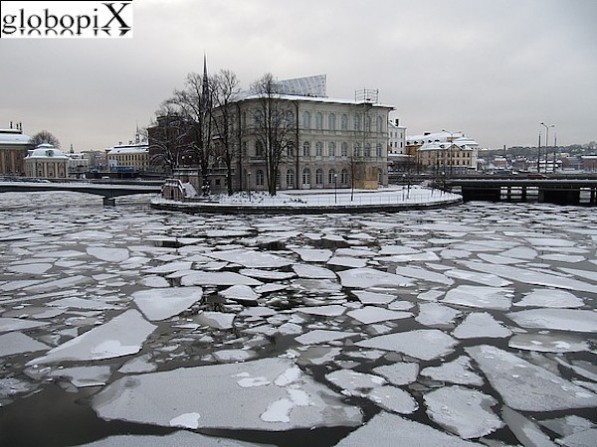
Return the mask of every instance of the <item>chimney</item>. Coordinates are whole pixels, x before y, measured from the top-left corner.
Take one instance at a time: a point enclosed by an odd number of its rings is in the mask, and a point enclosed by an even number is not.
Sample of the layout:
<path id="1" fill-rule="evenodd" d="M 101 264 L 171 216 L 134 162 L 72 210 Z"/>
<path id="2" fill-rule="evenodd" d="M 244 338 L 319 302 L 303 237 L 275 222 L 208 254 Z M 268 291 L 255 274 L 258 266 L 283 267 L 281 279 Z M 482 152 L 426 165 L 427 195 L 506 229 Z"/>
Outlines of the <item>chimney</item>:
<path id="1" fill-rule="evenodd" d="M 397 117 L 395 120 L 395 125 L 398 126 L 399 126 L 399 120 Z"/>

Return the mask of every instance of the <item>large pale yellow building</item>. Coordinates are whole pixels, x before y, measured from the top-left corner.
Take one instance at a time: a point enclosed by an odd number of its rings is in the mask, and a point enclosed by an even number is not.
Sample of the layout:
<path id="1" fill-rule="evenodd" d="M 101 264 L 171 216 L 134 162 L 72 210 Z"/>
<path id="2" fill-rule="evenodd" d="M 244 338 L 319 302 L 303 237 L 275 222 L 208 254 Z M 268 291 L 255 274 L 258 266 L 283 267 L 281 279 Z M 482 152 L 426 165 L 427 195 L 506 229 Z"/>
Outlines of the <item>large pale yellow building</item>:
<path id="1" fill-rule="evenodd" d="M 119 144 L 106 150 L 107 156 L 107 161 L 110 171 L 119 171 L 146 172 L 149 167 L 149 144 L 146 142 L 131 142 L 128 144 Z"/>

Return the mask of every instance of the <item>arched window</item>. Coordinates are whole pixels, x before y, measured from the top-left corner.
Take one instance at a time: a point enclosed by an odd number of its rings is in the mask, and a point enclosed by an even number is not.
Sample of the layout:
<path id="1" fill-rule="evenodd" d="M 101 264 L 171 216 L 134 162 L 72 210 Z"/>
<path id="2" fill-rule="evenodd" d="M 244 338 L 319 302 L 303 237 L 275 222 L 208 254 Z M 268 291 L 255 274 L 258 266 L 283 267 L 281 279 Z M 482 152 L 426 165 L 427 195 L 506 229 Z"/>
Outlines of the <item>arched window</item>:
<path id="1" fill-rule="evenodd" d="M 264 172 L 261 170 L 257 170 L 256 174 L 255 183 L 256 186 L 263 186 L 264 184 Z"/>
<path id="2" fill-rule="evenodd" d="M 335 157 L 336 153 L 336 146 L 335 142 L 329 142 L 328 145 L 328 155 L 331 157 Z"/>
<path id="3" fill-rule="evenodd" d="M 345 142 L 344 141 L 341 145 L 341 156 L 343 157 L 347 157 L 348 155 L 348 144 Z"/>
<path id="4" fill-rule="evenodd" d="M 308 141 L 303 143 L 303 156 L 305 157 L 309 157 L 310 155 L 310 141 L 309 143 Z"/>
<path id="5" fill-rule="evenodd" d="M 349 183 L 349 178 L 347 169 L 342 169 L 341 174 L 341 184 L 345 185 Z"/>
<path id="6" fill-rule="evenodd" d="M 367 115 L 366 114 L 365 121 L 365 131 L 367 131 L 367 132 L 371 131 L 371 117 Z"/>
<path id="7" fill-rule="evenodd" d="M 306 167 L 303 171 L 302 176 L 302 184 L 305 185 L 310 185 L 311 181 L 311 173 L 309 169 L 307 168 Z"/>
<path id="8" fill-rule="evenodd" d="M 330 113 L 328 116 L 328 129 L 331 130 L 336 130 L 336 117 L 334 113 Z"/>
<path id="9" fill-rule="evenodd" d="M 286 111 L 285 116 L 286 126 L 289 127 L 294 127 L 294 115 L 292 111 L 291 110 L 287 110 L 289 111 Z"/>
<path id="10" fill-rule="evenodd" d="M 343 114 L 341 117 L 341 130 L 348 130 L 348 116 L 347 114 Z"/>
<path id="11" fill-rule="evenodd" d="M 263 143 L 262 145 L 261 141 L 256 141 L 255 144 L 255 156 L 258 157 L 263 157 L 264 154 L 263 149 Z"/>
<path id="12" fill-rule="evenodd" d="M 316 143 L 316 156 L 320 157 L 323 156 L 323 143 L 319 141 L 317 142 Z"/>
<path id="13" fill-rule="evenodd" d="M 367 143 L 365 144 L 364 153 L 364 157 L 371 157 L 371 147 L 369 143 Z"/>
<path id="14" fill-rule="evenodd" d="M 306 111 L 303 114 L 303 128 L 308 129 L 312 128 L 311 127 L 311 116 L 310 112 Z"/>
<path id="15" fill-rule="evenodd" d="M 295 184 L 294 180 L 295 178 L 294 171 L 292 170 L 288 170 L 286 174 L 286 180 L 287 188 L 289 189 L 293 189 L 295 188 Z"/>
<path id="16" fill-rule="evenodd" d="M 381 116 L 377 116 L 376 121 L 376 131 L 380 133 L 383 132 L 383 121 Z"/>
<path id="17" fill-rule="evenodd" d="M 359 114 L 355 114 L 354 119 L 354 130 L 356 131 L 360 131 L 361 129 L 361 118 Z"/>
<path id="18" fill-rule="evenodd" d="M 323 115 L 321 112 L 317 112 L 316 117 L 316 129 L 319 130 L 323 129 Z"/>
<path id="19" fill-rule="evenodd" d="M 290 141 L 289 143 L 288 141 L 286 148 L 288 158 L 289 157 L 294 157 L 294 143 Z"/>
<path id="20" fill-rule="evenodd" d="M 376 157 L 381 158 L 382 156 L 382 145 L 381 143 L 377 143 L 376 146 Z"/>
<path id="21" fill-rule="evenodd" d="M 316 184 L 318 185 L 322 185 L 323 183 L 323 170 L 320 168 L 316 170 Z"/>
<path id="22" fill-rule="evenodd" d="M 337 184 L 337 175 L 335 170 L 334 169 L 330 169 L 328 173 L 328 182 L 330 185 L 335 184 L 333 185 Z"/>
<path id="23" fill-rule="evenodd" d="M 358 157 L 360 157 L 361 153 L 360 143 L 355 143 L 353 149 L 353 156 Z"/>

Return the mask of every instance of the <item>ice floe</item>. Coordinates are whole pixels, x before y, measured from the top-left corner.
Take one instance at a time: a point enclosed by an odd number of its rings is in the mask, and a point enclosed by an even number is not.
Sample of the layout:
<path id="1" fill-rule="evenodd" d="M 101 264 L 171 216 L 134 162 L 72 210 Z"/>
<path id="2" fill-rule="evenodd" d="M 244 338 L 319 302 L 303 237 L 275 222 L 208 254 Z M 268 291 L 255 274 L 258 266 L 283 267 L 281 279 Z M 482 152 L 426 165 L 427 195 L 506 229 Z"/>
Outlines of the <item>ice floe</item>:
<path id="1" fill-rule="evenodd" d="M 576 308 L 584 306 L 584 301 L 573 294 L 569 292 L 561 290 L 545 289 L 535 289 L 530 293 L 526 294 L 520 301 L 513 303 L 514 306 L 525 307 L 538 307 L 561 308 Z"/>
<path id="2" fill-rule="evenodd" d="M 453 285 L 454 281 L 443 274 L 434 272 L 418 267 L 402 266 L 398 266 L 395 271 L 396 274 L 435 283 L 438 283 L 447 286 Z"/>
<path id="3" fill-rule="evenodd" d="M 82 444 L 78 447 L 164 447 L 168 446 L 185 447 L 267 447 L 267 444 L 258 444 L 231 439 L 204 435 L 185 431 L 179 431 L 165 436 L 139 435 L 127 435 L 111 436 L 98 441 L 86 444 Z"/>
<path id="4" fill-rule="evenodd" d="M 220 292 L 222 296 L 230 300 L 238 301 L 244 303 L 255 303 L 260 296 L 248 285 L 242 284 L 237 284 L 239 285 L 234 285 Z"/>
<path id="5" fill-rule="evenodd" d="M 560 334 L 556 335 L 540 334 L 518 334 L 509 339 L 508 345 L 512 348 L 530 351 L 562 353 L 569 352 L 576 352 L 589 350 L 589 344 L 585 341 L 579 338 L 569 335 Z"/>
<path id="6" fill-rule="evenodd" d="M 359 426 L 363 417 L 358 408 L 344 404 L 339 397 L 301 371 L 290 360 L 271 358 L 242 363 L 196 367 L 125 377 L 112 383 L 93 398 L 92 406 L 100 417 L 109 420 L 115 419 L 166 426 L 172 426 L 174 421 L 188 420 L 185 415 L 193 414 L 192 428 L 217 428 L 263 430 L 274 431 L 325 426 Z M 222 395 L 233 395 L 234 399 L 222 399 Z M 245 385 L 251 381 L 252 386 Z"/>
<path id="7" fill-rule="evenodd" d="M 16 354 L 20 354 L 48 350 L 50 347 L 20 332 L 11 332 L 6 334 L 0 335 L 0 357 L 4 357 Z"/>
<path id="8" fill-rule="evenodd" d="M 293 260 L 274 255 L 270 253 L 251 250 L 231 250 L 227 251 L 214 251 L 205 254 L 213 258 L 242 265 L 242 266 L 250 268 L 279 268 L 293 264 Z"/>
<path id="9" fill-rule="evenodd" d="M 503 288 L 478 286 L 461 285 L 449 290 L 442 302 L 452 304 L 472 307 L 502 310 L 508 310 L 511 305 L 511 298 L 512 290 Z"/>
<path id="10" fill-rule="evenodd" d="M 374 373 L 384 377 L 391 384 L 399 386 L 410 384 L 416 380 L 419 370 L 419 366 L 417 363 L 403 362 L 398 362 L 393 364 L 380 366 L 373 369 Z"/>
<path id="11" fill-rule="evenodd" d="M 314 265 L 302 264 L 294 264 L 292 267 L 295 273 L 300 277 L 304 278 L 327 279 L 335 279 L 336 275 L 333 271 L 319 266 Z"/>
<path id="12" fill-rule="evenodd" d="M 302 307 L 297 309 L 297 311 L 304 314 L 320 316 L 329 317 L 336 317 L 342 315 L 346 312 L 347 308 L 345 306 L 337 305 L 329 305 L 325 306 Z"/>
<path id="13" fill-rule="evenodd" d="M 184 288 L 159 288 L 134 292 L 132 298 L 137 306 L 150 321 L 158 321 L 166 319 L 179 314 L 200 300 L 202 296 L 202 289 L 198 287 L 186 287 Z"/>
<path id="14" fill-rule="evenodd" d="M 380 293 L 364 290 L 354 290 L 352 293 L 364 304 L 387 304 L 395 300 L 397 296 L 385 293 Z"/>
<path id="15" fill-rule="evenodd" d="M 448 306 L 446 306 L 436 303 L 421 303 L 419 306 L 419 313 L 415 319 L 418 322 L 426 326 L 449 325 L 453 323 L 454 319 L 460 315 L 460 311 L 455 310 Z"/>
<path id="16" fill-rule="evenodd" d="M 86 248 L 87 254 L 104 261 L 115 262 L 121 262 L 127 260 L 129 257 L 129 250 L 125 248 L 99 247 L 101 246 L 91 246 Z"/>
<path id="17" fill-rule="evenodd" d="M 315 329 L 297 337 L 295 340 L 303 345 L 318 344 L 331 342 L 340 340 L 358 335 L 357 333 L 351 332 L 337 331 L 329 330 Z"/>
<path id="18" fill-rule="evenodd" d="M 44 322 L 30 321 L 22 319 L 16 318 L 0 318 L 0 333 L 5 332 L 17 331 L 30 329 L 42 327 L 48 325 L 49 323 Z"/>
<path id="19" fill-rule="evenodd" d="M 515 355 L 490 345 L 482 345 L 465 348 L 466 352 L 474 359 L 493 387 L 502 397 L 506 405 L 515 410 L 528 411 L 551 411 L 575 408 L 595 407 L 597 403 L 597 395 L 570 382 L 541 367 L 534 365 Z"/>
<path id="20" fill-rule="evenodd" d="M 355 343 L 357 346 L 384 350 L 403 353 L 412 357 L 424 360 L 430 360 L 450 353 L 455 345 L 457 345 L 457 341 L 443 332 L 435 329 L 429 330 L 418 330 L 402 333 L 397 333 L 379 336 L 363 341 Z"/>
<path id="21" fill-rule="evenodd" d="M 540 430 L 540 428 L 522 415 L 508 407 L 504 407 L 502 411 L 502 416 L 510 429 L 524 446 L 545 447 L 557 447 L 558 444 L 552 442 L 548 436 Z"/>
<path id="22" fill-rule="evenodd" d="M 201 286 L 206 285 L 244 285 L 253 286 L 262 285 L 261 281 L 233 272 L 226 271 L 224 272 L 208 272 L 199 271 L 183 276 L 181 279 L 181 286 L 192 286 L 197 285 Z"/>
<path id="23" fill-rule="evenodd" d="M 452 333 L 453 336 L 459 339 L 466 339 L 487 337 L 488 338 L 503 338 L 511 336 L 513 332 L 498 322 L 488 313 L 484 312 L 480 313 L 470 313 L 455 329 Z"/>
<path id="24" fill-rule="evenodd" d="M 406 287 L 412 285 L 412 281 L 411 279 L 394 274 L 370 268 L 360 268 L 356 269 L 351 269 L 339 272 L 338 274 L 344 287 L 359 288 L 363 289 L 375 287 Z"/>
<path id="25" fill-rule="evenodd" d="M 482 378 L 471 369 L 471 359 L 465 356 L 461 356 L 450 362 L 443 363 L 441 366 L 435 367 L 429 367 L 425 368 L 421 371 L 421 375 L 437 381 L 446 382 L 463 385 L 470 385 L 481 386 L 484 382 Z"/>
<path id="26" fill-rule="evenodd" d="M 566 309 L 532 309 L 507 313 L 506 316 L 522 327 L 529 328 L 551 329 L 578 332 L 585 332 L 592 333 L 597 332 L 597 312 L 590 310 Z"/>
<path id="27" fill-rule="evenodd" d="M 82 367 L 62 368 L 53 370 L 48 376 L 56 378 L 62 377 L 67 378 L 76 388 L 105 385 L 111 376 L 111 370 L 109 366 L 86 366 Z"/>
<path id="28" fill-rule="evenodd" d="M 413 313 L 391 310 L 371 306 L 367 306 L 360 309 L 356 309 L 349 312 L 346 314 L 364 324 L 370 324 L 400 319 L 410 318 Z"/>
<path id="29" fill-rule="evenodd" d="M 143 343 L 156 327 L 145 320 L 137 310 L 128 310 L 108 322 L 89 331 L 54 348 L 41 357 L 31 360 L 28 365 L 44 364 L 68 361 L 80 361 L 97 360 L 124 356 L 136 353 L 141 349 Z"/>

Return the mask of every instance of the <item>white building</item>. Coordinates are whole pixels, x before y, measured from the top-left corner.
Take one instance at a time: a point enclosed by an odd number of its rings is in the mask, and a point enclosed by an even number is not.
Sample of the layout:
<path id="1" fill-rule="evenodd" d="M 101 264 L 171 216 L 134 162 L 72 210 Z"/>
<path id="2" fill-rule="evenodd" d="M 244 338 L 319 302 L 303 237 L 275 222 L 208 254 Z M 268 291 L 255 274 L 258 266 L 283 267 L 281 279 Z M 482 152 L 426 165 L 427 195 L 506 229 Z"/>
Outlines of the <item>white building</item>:
<path id="1" fill-rule="evenodd" d="M 21 125 L 19 123 L 14 128 L 11 123 L 10 129 L 0 129 L 0 176 L 9 175 L 22 175 L 24 172 L 24 160 L 28 151 L 31 147 L 30 140 L 31 138 L 27 135 L 23 134 Z"/>
<path id="2" fill-rule="evenodd" d="M 388 133 L 389 137 L 388 152 L 388 163 L 391 168 L 395 169 L 399 169 L 408 162 L 409 158 L 406 151 L 406 127 L 399 124 L 399 119 L 395 119 L 388 122 Z"/>
<path id="3" fill-rule="evenodd" d="M 28 177 L 51 179 L 63 179 L 67 178 L 68 172 L 67 168 L 69 159 L 61 150 L 49 144 L 44 143 L 29 151 L 24 160 L 25 175 Z"/>
<path id="4" fill-rule="evenodd" d="M 65 155 L 69 157 L 68 164 L 68 170 L 69 176 L 79 176 L 89 170 L 89 159 L 88 154 L 80 153 L 70 153 Z"/>
<path id="5" fill-rule="evenodd" d="M 110 171 L 133 172 L 144 172 L 148 170 L 149 164 L 149 143 L 140 141 L 134 142 L 130 141 L 129 144 L 124 144 L 120 143 L 106 150 L 107 161 Z"/>

